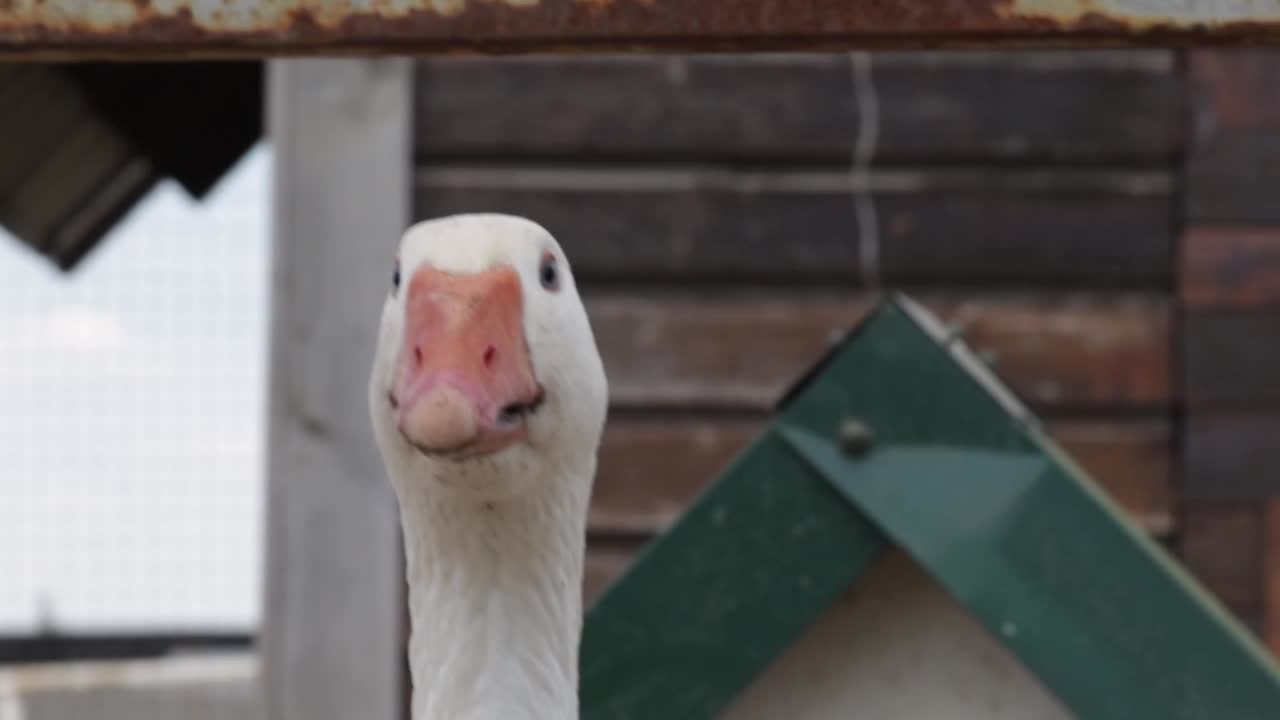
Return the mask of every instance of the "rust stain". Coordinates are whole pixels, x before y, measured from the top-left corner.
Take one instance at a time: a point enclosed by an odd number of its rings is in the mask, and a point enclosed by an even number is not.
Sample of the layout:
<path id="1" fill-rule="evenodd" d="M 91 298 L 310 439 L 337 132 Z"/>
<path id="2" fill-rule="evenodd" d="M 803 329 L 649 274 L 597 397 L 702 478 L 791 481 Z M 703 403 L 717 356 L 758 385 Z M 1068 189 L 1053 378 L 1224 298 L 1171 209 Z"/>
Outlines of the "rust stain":
<path id="1" fill-rule="evenodd" d="M 802 49 L 1077 46 L 1280 43 L 1280 3 L 1275 0 L 1228 0 L 1170 8 L 1150 0 L 954 0 L 916 3 L 867 0 L 0 0 L 0 54 L 46 53 L 139 55 L 193 52 L 259 54 L 497 52 L 638 50 Z"/>

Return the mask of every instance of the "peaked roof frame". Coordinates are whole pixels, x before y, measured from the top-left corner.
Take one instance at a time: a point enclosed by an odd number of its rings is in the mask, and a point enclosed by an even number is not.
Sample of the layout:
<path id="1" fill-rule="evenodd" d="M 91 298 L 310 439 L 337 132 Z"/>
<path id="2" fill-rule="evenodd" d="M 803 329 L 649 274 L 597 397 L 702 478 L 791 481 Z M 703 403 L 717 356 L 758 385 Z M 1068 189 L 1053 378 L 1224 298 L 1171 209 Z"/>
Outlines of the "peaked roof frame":
<path id="1" fill-rule="evenodd" d="M 893 545 L 907 552 L 1076 715 L 1096 720 L 1223 718 L 1249 720 L 1280 717 L 1280 670 L 1263 647 L 1039 429 L 1037 421 L 962 343 L 913 301 L 897 294 L 884 301 L 785 396 L 774 421 L 691 506 L 676 525 L 650 545 L 594 605 L 586 618 L 581 655 L 581 706 L 584 720 L 667 717 L 708 718 L 718 714 Z M 865 453 L 842 447 L 839 428 L 854 419 L 875 434 Z"/>

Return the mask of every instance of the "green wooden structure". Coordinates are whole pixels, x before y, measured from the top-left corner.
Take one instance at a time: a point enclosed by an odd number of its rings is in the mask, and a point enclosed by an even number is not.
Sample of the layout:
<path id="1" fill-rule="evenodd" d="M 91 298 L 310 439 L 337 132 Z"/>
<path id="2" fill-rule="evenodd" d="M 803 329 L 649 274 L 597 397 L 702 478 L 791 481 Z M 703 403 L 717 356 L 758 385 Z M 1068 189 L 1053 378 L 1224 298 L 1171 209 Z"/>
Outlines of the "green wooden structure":
<path id="1" fill-rule="evenodd" d="M 1280 717 L 1280 671 L 1263 648 L 1039 430 L 1035 419 L 950 330 L 904 296 L 889 297 L 785 397 L 772 424 L 589 611 L 581 655 L 581 704 L 585 720 L 717 717 L 851 587 L 856 587 L 891 550 L 906 554 L 1021 664 L 1073 716 L 1092 720 L 1189 719 L 1273 720 Z"/>

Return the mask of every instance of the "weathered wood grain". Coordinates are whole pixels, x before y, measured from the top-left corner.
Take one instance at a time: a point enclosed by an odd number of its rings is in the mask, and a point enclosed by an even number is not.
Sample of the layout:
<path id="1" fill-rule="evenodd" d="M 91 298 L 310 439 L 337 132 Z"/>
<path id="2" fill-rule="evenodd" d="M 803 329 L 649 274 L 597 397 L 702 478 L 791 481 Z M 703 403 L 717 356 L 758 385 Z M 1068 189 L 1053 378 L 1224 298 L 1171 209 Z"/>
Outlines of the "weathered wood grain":
<path id="1" fill-rule="evenodd" d="M 586 304 L 605 363 L 615 407 L 725 407 L 757 409 L 771 407 L 790 384 L 824 354 L 833 335 L 854 327 L 873 304 L 869 295 L 738 295 L 699 299 L 686 296 L 648 297 L 587 293 Z M 993 355 L 997 374 L 1028 402 L 1041 410 L 1165 409 L 1171 401 L 1169 303 L 1156 295 L 1103 299 L 1091 296 L 1025 298 L 990 296 L 920 296 L 929 309 L 944 319 L 966 329 L 966 336 L 976 351 Z"/>
<path id="2" fill-rule="evenodd" d="M 1194 413 L 1187 418 L 1185 438 L 1185 470 L 1184 491 L 1187 498 L 1194 500 L 1239 500 L 1258 501 L 1273 496 L 1280 497 L 1280 411 L 1273 414 L 1236 414 L 1230 415 Z"/>
<path id="3" fill-rule="evenodd" d="M 1195 222 L 1271 222 L 1280 219 L 1280 208 L 1274 190 L 1280 180 L 1280 97 L 1274 90 L 1280 83 L 1280 52 L 1260 49 L 1194 51 L 1189 55 L 1190 107 L 1194 115 L 1195 136 L 1190 144 L 1187 162 L 1187 214 Z"/>
<path id="4" fill-rule="evenodd" d="M 1185 508 L 1182 526 L 1181 558 L 1192 574 L 1238 618 L 1256 632 L 1262 633 L 1262 613 L 1264 520 L 1261 506 L 1256 503 L 1237 502 L 1233 503 L 1192 503 Z"/>
<path id="5" fill-rule="evenodd" d="M 1215 223 L 1280 223 L 1280 197 L 1275 190 L 1280 184 L 1280 133 L 1264 131 L 1226 131 L 1202 139 L 1187 161 L 1187 216 L 1192 222 Z"/>
<path id="6" fill-rule="evenodd" d="M 1180 289 L 1184 304 L 1196 308 L 1227 308 L 1246 310 L 1264 307 L 1280 307 L 1280 227 L 1199 225 L 1189 229 L 1182 239 L 1182 267 Z"/>
<path id="7" fill-rule="evenodd" d="M 664 530 L 677 519 L 689 502 L 724 470 L 730 461 L 762 432 L 766 423 L 762 420 L 711 417 L 633 418 L 625 417 L 610 420 L 603 440 L 589 520 L 590 532 L 602 534 L 648 534 Z M 1161 419 L 1127 422 L 1102 420 L 1050 422 L 1047 431 L 1141 524 L 1154 534 L 1163 535 L 1173 530 L 1175 494 L 1172 477 L 1169 421 Z"/>
<path id="8" fill-rule="evenodd" d="M 1173 233 L 1169 176 L 1161 172 L 1132 172 L 924 170 L 881 172 L 857 184 L 844 172 L 722 172 L 705 169 L 543 169 L 432 167 L 418 170 L 415 209 L 420 218 L 463 212 L 502 211 L 538 219 L 563 243 L 581 279 L 659 282 L 857 282 L 867 269 L 859 265 L 859 243 L 875 242 L 879 249 L 876 273 L 890 283 L 914 285 L 1013 285 L 1024 287 L 1168 288 L 1173 284 Z M 854 191 L 871 193 L 879 216 L 875 237 L 859 237 Z"/>
<path id="9" fill-rule="evenodd" d="M 1195 93 L 1197 122 L 1201 132 L 1212 133 L 1228 130 L 1280 130 L 1280 94 L 1275 91 L 1280 85 L 1280 52 L 1274 49 L 1241 48 L 1234 49 L 1194 50 L 1188 54 L 1189 75 Z"/>
<path id="10" fill-rule="evenodd" d="M 1248 312 L 1229 310 L 1193 310 L 1186 313 L 1183 322 L 1184 361 L 1186 370 L 1186 392 L 1188 403 L 1198 411 L 1210 408 L 1233 409 L 1280 408 L 1280 329 L 1280 309 Z"/>
<path id="11" fill-rule="evenodd" d="M 267 720 L 401 720 L 406 706 L 403 560 L 395 502 L 369 428 L 365 391 L 377 329 L 377 309 L 386 293 L 387 269 L 409 213 L 409 64 L 402 60 L 308 60 L 271 63 L 271 132 L 276 142 L 275 260 L 273 281 L 266 596 L 262 652 Z"/>
<path id="12" fill-rule="evenodd" d="M 1280 567 L 1277 516 L 1269 498 L 1280 490 L 1277 471 L 1280 413 L 1269 416 L 1267 408 L 1280 408 L 1280 368 L 1274 360 L 1280 347 L 1280 235 L 1266 225 L 1280 220 L 1280 205 L 1274 189 L 1280 185 L 1280 104 L 1274 90 L 1280 79 L 1280 54 L 1265 50 L 1241 49 L 1190 52 L 1188 65 L 1195 134 L 1186 164 L 1186 213 L 1191 225 L 1181 241 L 1179 296 L 1186 309 L 1181 338 L 1187 411 L 1183 423 L 1183 553 L 1189 567 L 1236 613 L 1280 652 Z"/>
<path id="13" fill-rule="evenodd" d="M 417 152 L 425 156 L 582 157 L 803 159 L 847 164 L 868 98 L 859 96 L 848 56 L 844 54 L 774 55 L 433 59 L 420 62 L 416 69 Z M 1104 52 L 1100 54 L 1040 52 L 1023 54 L 1014 60 L 1002 53 L 885 53 L 874 55 L 872 74 L 880 130 L 877 157 L 880 161 L 1065 160 L 1080 162 L 1154 160 L 1173 153 L 1181 141 L 1180 89 L 1169 51 Z"/>

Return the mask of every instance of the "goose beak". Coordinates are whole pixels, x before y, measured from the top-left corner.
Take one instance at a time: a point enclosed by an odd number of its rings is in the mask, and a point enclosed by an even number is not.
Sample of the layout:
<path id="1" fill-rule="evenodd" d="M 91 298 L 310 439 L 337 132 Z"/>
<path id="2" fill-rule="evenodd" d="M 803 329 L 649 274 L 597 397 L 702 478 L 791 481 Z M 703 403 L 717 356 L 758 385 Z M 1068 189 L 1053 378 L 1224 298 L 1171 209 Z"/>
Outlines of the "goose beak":
<path id="1" fill-rule="evenodd" d="M 472 274 L 450 274 L 424 265 L 409 279 L 406 291 L 404 333 L 394 384 L 388 396 L 401 434 L 410 444 L 426 454 L 466 458 L 495 452 L 527 439 L 527 417 L 539 407 L 544 396 L 534 374 L 523 327 L 523 296 L 520 278 L 508 265 Z"/>

